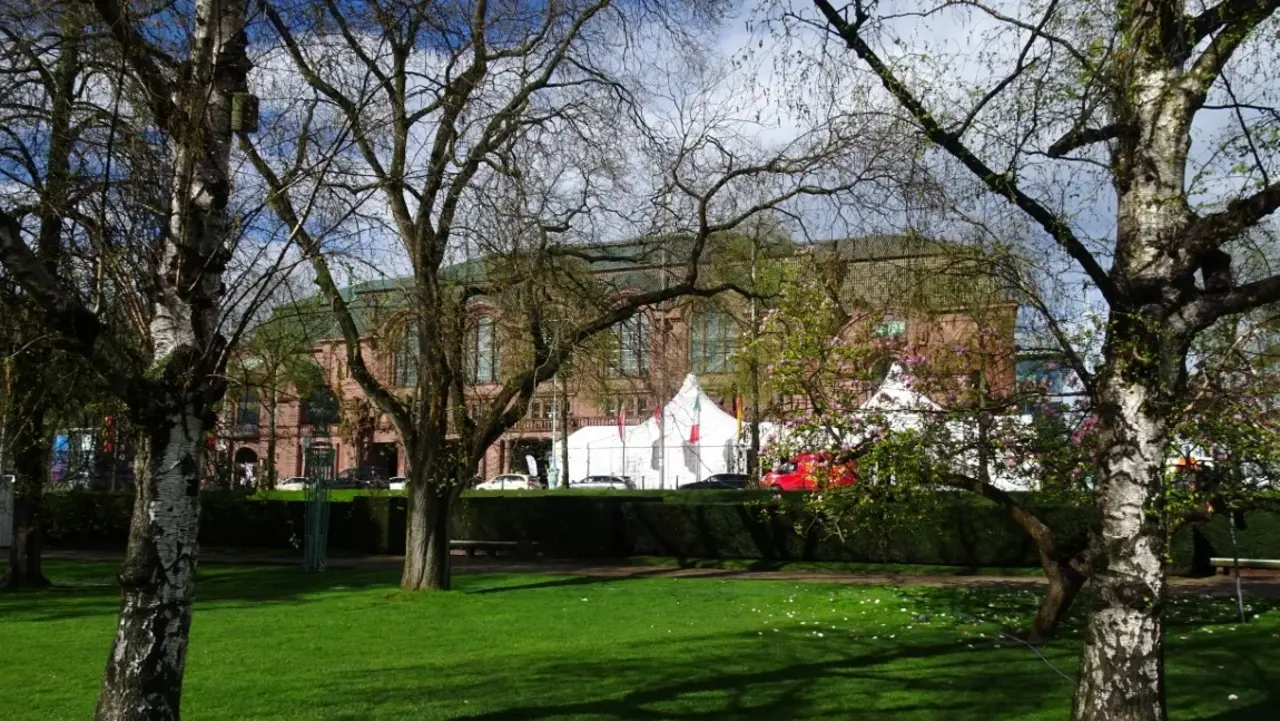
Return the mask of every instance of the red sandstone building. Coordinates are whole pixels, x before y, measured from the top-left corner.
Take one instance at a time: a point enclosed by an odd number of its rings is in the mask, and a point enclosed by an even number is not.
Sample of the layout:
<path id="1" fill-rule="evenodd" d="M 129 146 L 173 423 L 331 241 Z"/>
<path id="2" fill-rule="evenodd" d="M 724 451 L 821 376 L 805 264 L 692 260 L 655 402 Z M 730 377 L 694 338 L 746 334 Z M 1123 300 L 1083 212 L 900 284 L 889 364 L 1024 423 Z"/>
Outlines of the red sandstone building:
<path id="1" fill-rule="evenodd" d="M 695 374 L 710 397 L 731 415 L 743 401 L 747 418 L 771 419 L 801 410 L 802 400 L 769 395 L 767 373 L 745 374 L 737 354 L 751 331 L 752 315 L 744 300 L 728 298 L 713 302 L 675 302 L 650 309 L 614 331 L 602 344 L 612 348 L 599 371 L 562 383 L 544 383 L 536 392 L 528 414 L 489 449 L 477 473 L 484 479 L 503 472 L 527 472 L 525 458 L 532 456 L 545 475 L 553 439 L 587 426 L 615 426 L 622 412 L 629 423 L 640 423 L 671 397 L 689 372 Z M 404 453 L 392 424 L 367 402 L 359 384 L 346 373 L 344 344 L 320 302 L 305 304 L 313 329 L 305 334 L 313 379 L 305 391 L 279 374 L 260 374 L 230 394 L 217 443 L 239 468 L 252 467 L 259 478 L 273 462 L 278 480 L 304 474 L 304 449 L 317 438 L 336 447 L 338 469 L 371 468 L 384 478 L 405 475 Z M 916 270 L 942 261 L 939 248 L 893 236 L 839 241 L 845 276 L 841 281 L 853 295 L 866 296 L 873 285 L 879 298 L 860 337 L 897 337 L 913 353 L 943 354 L 974 337 L 982 327 L 997 327 L 1010 353 L 997 361 L 994 382 L 999 387 L 1012 387 L 1015 373 L 1012 360 L 1014 305 L 1006 301 L 983 309 L 981 320 L 970 305 L 932 302 L 926 311 L 881 281 L 908 265 Z M 378 337 L 378 317 L 396 307 L 404 288 L 397 280 L 363 284 L 347 289 L 348 301 L 363 308 L 364 356 L 381 381 L 407 393 L 416 385 L 416 363 Z M 470 306 L 466 342 L 470 377 L 467 402 L 479 405 L 500 386 L 504 357 L 498 319 L 482 301 Z M 625 272 L 659 277 L 666 269 L 638 263 Z M 260 370 L 268 361 L 247 351 L 242 365 Z M 598 272 L 617 273 L 612 265 Z M 750 392 L 763 387 L 763 397 Z M 758 410 L 750 401 L 759 397 Z M 556 410 L 567 402 L 567 412 Z"/>

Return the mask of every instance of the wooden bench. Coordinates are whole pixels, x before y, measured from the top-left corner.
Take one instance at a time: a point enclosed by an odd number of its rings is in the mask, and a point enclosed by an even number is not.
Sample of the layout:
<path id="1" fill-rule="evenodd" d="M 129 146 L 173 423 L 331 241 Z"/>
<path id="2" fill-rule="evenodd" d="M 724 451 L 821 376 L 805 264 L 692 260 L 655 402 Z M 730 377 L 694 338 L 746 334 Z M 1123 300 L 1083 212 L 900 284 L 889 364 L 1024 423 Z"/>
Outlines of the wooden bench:
<path id="1" fill-rule="evenodd" d="M 1280 559 L 1252 559 L 1240 558 L 1239 563 L 1239 569 L 1253 569 L 1280 570 Z M 1236 562 L 1234 558 L 1214 557 L 1209 560 L 1215 571 L 1220 568 L 1224 574 L 1229 574 L 1231 568 L 1236 568 Z"/>
<path id="2" fill-rule="evenodd" d="M 464 540 L 452 540 L 450 549 L 461 549 L 470 557 L 474 557 L 477 552 L 482 552 L 491 557 L 495 557 L 504 552 L 513 552 L 520 558 L 531 558 L 536 557 L 537 543 L 530 541 L 486 541 Z"/>

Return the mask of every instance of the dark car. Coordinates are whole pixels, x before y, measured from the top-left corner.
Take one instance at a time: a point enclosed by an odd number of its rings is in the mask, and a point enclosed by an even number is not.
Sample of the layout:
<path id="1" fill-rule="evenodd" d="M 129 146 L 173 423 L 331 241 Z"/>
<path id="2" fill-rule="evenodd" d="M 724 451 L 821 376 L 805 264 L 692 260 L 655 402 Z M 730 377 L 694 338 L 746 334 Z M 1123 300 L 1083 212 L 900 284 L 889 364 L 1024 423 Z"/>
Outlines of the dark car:
<path id="1" fill-rule="evenodd" d="M 374 468 L 349 468 L 338 473 L 329 487 L 336 489 L 389 489 L 390 483 L 388 479 L 381 477 Z"/>
<path id="2" fill-rule="evenodd" d="M 710 476 L 700 481 L 690 483 L 680 486 L 678 490 L 701 490 L 716 489 L 721 490 L 730 489 L 741 490 L 747 488 L 750 479 L 746 474 L 736 473 L 719 473 Z"/>

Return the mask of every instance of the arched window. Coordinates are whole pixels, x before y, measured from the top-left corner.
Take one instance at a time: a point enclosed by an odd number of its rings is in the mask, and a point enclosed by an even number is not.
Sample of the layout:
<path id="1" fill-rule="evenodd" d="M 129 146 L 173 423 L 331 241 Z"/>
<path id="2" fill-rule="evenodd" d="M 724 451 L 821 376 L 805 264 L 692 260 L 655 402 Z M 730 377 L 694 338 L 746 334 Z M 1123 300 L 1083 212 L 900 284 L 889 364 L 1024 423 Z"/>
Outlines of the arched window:
<path id="1" fill-rule="evenodd" d="M 416 334 L 410 332 L 401 342 L 394 356 L 394 382 L 397 387 L 405 387 L 412 388 L 417 386 L 418 380 L 418 342 Z"/>
<path id="2" fill-rule="evenodd" d="M 691 329 L 691 365 L 694 373 L 719 373 L 732 370 L 731 357 L 736 348 L 738 335 L 737 324 L 729 314 L 717 310 L 699 314 L 694 317 Z"/>
<path id="3" fill-rule="evenodd" d="M 480 316 L 476 321 L 473 331 L 469 334 L 466 352 L 472 383 L 493 383 L 498 380 L 500 369 L 500 355 L 495 322 L 491 316 Z"/>

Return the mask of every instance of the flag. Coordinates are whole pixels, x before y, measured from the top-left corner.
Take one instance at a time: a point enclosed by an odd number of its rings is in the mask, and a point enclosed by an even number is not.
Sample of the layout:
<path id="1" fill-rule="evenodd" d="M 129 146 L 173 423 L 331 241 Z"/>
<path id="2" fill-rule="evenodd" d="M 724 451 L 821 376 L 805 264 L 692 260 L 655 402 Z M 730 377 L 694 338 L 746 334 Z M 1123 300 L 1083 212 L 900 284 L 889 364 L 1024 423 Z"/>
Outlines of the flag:
<path id="1" fill-rule="evenodd" d="M 700 438 L 700 393 L 695 399 L 694 411 L 695 417 L 690 434 L 689 443 L 694 444 L 698 443 Z"/>
<path id="2" fill-rule="evenodd" d="M 625 405 L 621 407 L 617 417 L 617 423 L 618 433 L 620 441 L 625 442 L 626 407 Z"/>
<path id="3" fill-rule="evenodd" d="M 741 438 L 742 434 L 743 420 L 743 415 L 744 411 L 743 406 L 743 400 L 741 394 L 739 394 L 736 399 L 736 410 L 737 432 L 737 437 Z"/>
<path id="4" fill-rule="evenodd" d="M 662 405 L 655 405 L 653 411 L 653 416 L 655 421 L 661 423 L 662 419 Z"/>

